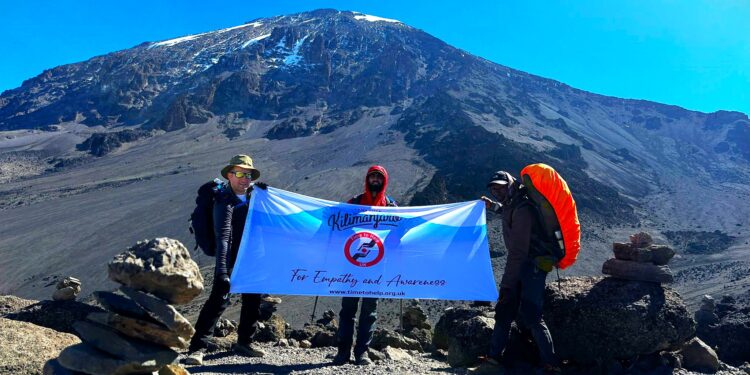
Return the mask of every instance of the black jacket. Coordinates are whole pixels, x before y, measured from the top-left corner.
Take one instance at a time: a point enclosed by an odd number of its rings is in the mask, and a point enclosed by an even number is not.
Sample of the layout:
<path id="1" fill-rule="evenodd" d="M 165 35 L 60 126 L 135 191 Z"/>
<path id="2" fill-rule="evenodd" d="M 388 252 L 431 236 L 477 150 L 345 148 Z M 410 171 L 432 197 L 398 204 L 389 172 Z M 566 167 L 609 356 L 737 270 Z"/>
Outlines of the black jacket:
<path id="1" fill-rule="evenodd" d="M 220 278 L 230 275 L 236 259 L 242 237 L 248 210 L 248 205 L 250 198 L 249 191 L 247 194 L 247 203 L 243 203 L 233 192 L 228 186 L 216 195 L 213 212 L 214 229 L 216 245 L 216 256 L 215 277 Z"/>
<path id="2" fill-rule="evenodd" d="M 535 257 L 547 254 L 543 243 L 544 233 L 539 222 L 537 210 L 526 194 L 526 188 L 520 185 L 506 205 L 502 208 L 503 236 L 504 242 L 508 252 L 505 269 L 501 283 L 501 288 L 514 288 L 520 279 L 522 267 Z"/>

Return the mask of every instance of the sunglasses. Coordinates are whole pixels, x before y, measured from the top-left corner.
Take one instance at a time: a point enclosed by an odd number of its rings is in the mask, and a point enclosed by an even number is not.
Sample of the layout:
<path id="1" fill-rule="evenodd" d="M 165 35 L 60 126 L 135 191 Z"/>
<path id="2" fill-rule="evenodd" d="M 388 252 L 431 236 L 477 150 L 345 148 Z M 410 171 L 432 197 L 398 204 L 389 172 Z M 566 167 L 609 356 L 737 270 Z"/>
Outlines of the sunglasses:
<path id="1" fill-rule="evenodd" d="M 232 174 L 237 178 L 246 178 L 251 179 L 252 173 L 250 172 L 232 171 L 228 172 Z"/>

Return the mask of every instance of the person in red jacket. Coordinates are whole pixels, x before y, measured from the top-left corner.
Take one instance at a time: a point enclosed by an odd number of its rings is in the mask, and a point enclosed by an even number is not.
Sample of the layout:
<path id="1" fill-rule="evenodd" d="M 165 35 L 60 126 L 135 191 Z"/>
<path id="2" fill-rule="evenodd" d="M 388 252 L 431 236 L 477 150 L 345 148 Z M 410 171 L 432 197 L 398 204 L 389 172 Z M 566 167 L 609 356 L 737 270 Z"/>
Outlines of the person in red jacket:
<path id="1" fill-rule="evenodd" d="M 370 206 L 397 206 L 396 202 L 386 195 L 388 183 L 388 174 L 385 168 L 376 165 L 369 168 L 365 178 L 364 193 L 358 195 L 349 200 L 348 203 Z M 342 302 L 342 308 L 340 312 L 340 326 L 337 334 L 338 342 L 338 351 L 333 361 L 333 365 L 342 365 L 350 362 L 353 339 L 355 317 L 360 298 L 356 297 L 343 297 Z M 378 298 L 362 298 L 356 345 L 354 346 L 355 364 L 360 365 L 368 365 L 372 363 L 367 354 L 369 346 L 372 340 L 377 314 L 376 310 Z"/>

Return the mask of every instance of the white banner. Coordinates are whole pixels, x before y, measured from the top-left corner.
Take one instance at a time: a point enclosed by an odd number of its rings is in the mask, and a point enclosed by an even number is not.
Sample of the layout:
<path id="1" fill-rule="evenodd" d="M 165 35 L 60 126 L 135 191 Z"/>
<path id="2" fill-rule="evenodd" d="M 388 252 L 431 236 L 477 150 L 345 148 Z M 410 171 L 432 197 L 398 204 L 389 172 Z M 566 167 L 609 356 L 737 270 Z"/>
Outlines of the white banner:
<path id="1" fill-rule="evenodd" d="M 231 277 L 231 292 L 301 295 L 496 301 L 498 295 L 489 256 L 484 203 L 479 201 L 420 207 L 374 207 L 326 201 L 270 187 L 266 190 L 256 188 L 253 193 L 239 252 Z"/>

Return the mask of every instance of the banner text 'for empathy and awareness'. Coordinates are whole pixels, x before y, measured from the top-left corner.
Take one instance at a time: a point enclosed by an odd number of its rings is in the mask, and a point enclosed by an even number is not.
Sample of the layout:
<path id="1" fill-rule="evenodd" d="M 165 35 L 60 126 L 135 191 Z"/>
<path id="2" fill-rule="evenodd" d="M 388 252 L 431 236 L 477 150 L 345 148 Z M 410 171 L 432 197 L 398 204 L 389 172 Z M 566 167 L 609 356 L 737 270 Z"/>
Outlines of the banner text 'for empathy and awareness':
<path id="1" fill-rule="evenodd" d="M 242 240 L 231 278 L 231 293 L 260 293 L 302 295 L 495 301 L 498 295 L 489 256 L 484 203 L 479 201 L 420 207 L 372 207 L 327 201 L 269 187 L 265 190 L 257 189 L 253 192 Z"/>

